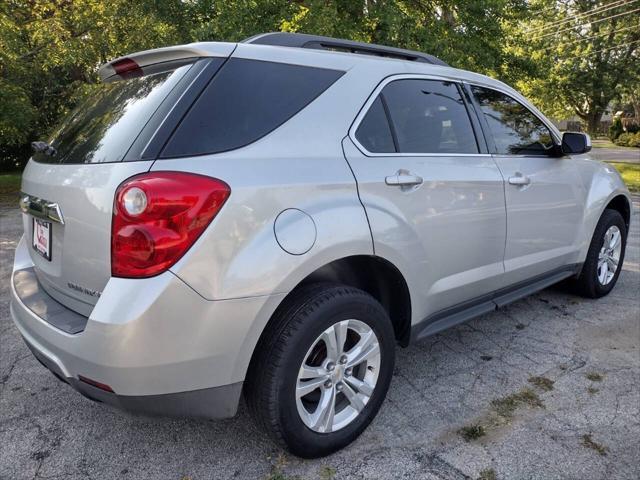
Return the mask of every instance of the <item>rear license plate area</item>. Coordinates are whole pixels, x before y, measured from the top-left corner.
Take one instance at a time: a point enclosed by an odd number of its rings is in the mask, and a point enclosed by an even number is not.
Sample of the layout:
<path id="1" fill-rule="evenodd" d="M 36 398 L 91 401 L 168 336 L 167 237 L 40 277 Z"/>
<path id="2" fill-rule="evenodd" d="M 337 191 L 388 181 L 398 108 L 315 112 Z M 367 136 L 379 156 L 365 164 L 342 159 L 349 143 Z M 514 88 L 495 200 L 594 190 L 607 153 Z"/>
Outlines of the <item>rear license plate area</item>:
<path id="1" fill-rule="evenodd" d="M 52 223 L 37 218 L 33 218 L 33 234 L 32 245 L 35 251 L 37 252 L 47 260 L 51 262 L 51 251 L 52 229 Z"/>

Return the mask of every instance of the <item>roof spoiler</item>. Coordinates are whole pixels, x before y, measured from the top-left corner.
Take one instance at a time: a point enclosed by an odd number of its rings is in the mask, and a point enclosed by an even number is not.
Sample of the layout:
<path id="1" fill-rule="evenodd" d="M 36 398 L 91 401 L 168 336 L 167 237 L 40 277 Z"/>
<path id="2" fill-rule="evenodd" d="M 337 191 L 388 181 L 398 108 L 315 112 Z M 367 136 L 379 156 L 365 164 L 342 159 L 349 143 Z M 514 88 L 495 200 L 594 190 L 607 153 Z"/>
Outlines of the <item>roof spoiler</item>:
<path id="1" fill-rule="evenodd" d="M 214 42 L 200 42 L 137 52 L 125 56 L 119 57 L 99 67 L 98 73 L 102 81 L 106 81 L 117 75 L 122 78 L 127 78 L 144 75 L 144 69 L 149 66 L 161 63 L 176 62 L 192 58 L 211 57 L 229 57 L 237 44 L 232 43 Z"/>
<path id="2" fill-rule="evenodd" d="M 323 36 L 283 32 L 272 32 L 256 35 L 245 39 L 240 43 L 258 44 L 265 45 L 339 51 L 398 59 L 409 61 L 423 62 L 448 67 L 449 65 L 440 59 L 432 55 L 420 52 L 392 47 Z"/>

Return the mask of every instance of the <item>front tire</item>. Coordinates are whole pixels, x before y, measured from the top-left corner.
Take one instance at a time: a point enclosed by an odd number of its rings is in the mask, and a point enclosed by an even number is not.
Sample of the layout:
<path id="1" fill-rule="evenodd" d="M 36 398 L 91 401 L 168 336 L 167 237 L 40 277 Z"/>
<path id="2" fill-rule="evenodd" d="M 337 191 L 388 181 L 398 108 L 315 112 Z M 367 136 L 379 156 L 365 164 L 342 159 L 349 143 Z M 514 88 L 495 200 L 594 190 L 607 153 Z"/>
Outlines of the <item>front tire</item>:
<path id="1" fill-rule="evenodd" d="M 395 336 L 391 321 L 382 306 L 366 292 L 350 287 L 331 284 L 319 284 L 304 287 L 292 294 L 278 310 L 257 346 L 245 385 L 245 394 L 250 412 L 271 438 L 295 455 L 306 458 L 315 458 L 327 455 L 348 445 L 360 435 L 376 415 L 386 395 L 392 375 L 394 363 Z"/>
<path id="2" fill-rule="evenodd" d="M 578 293 L 588 298 L 599 298 L 610 293 L 618 280 L 624 259 L 627 236 L 627 229 L 623 218 L 617 210 L 605 209 L 597 225 L 581 272 L 575 283 Z"/>

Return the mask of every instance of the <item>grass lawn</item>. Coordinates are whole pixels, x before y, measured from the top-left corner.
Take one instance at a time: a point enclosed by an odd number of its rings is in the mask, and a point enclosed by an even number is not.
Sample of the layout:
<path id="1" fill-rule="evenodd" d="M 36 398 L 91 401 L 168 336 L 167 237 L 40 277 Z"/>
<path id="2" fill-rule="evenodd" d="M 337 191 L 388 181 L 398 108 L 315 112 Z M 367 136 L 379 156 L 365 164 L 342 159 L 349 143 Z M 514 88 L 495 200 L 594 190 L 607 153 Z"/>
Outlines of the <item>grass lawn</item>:
<path id="1" fill-rule="evenodd" d="M 607 138 L 601 138 L 599 139 L 592 139 L 592 147 L 595 148 L 628 148 L 626 147 L 621 147 L 615 144 Z"/>
<path id="2" fill-rule="evenodd" d="M 9 174 L 0 174 L 0 194 L 11 194 L 19 192 L 21 184 L 21 173 L 11 173 Z"/>
<path id="3" fill-rule="evenodd" d="M 640 164 L 621 163 L 615 162 L 607 162 L 612 165 L 618 170 L 630 191 L 640 193 Z"/>
<path id="4" fill-rule="evenodd" d="M 618 146 L 616 145 L 608 139 L 592 139 L 592 147 L 595 148 L 618 148 Z"/>

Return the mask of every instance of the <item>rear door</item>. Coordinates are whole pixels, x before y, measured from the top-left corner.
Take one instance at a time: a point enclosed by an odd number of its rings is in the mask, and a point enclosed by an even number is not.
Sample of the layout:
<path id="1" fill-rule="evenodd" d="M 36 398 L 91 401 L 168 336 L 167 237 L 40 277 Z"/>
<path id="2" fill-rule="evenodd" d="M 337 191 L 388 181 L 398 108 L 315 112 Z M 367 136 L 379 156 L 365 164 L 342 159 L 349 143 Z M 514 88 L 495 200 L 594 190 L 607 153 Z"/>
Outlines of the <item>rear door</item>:
<path id="1" fill-rule="evenodd" d="M 435 322 L 442 310 L 482 296 L 497 288 L 501 281 L 506 230 L 503 179 L 480 134 L 478 122 L 460 86 L 449 80 L 422 77 L 402 76 L 386 80 L 374 93 L 357 118 L 347 139 L 343 142 L 346 156 L 357 178 L 359 193 L 366 210 L 372 230 L 375 252 L 395 263 L 407 277 L 412 295 L 413 318 L 419 321 L 428 317 Z"/>
<path id="2" fill-rule="evenodd" d="M 476 99 L 490 135 L 490 148 L 504 177 L 507 213 L 507 239 L 505 253 L 505 287 L 572 264 L 577 261 L 578 247 L 578 235 L 583 215 L 582 204 L 583 188 L 577 167 L 570 157 L 555 156 L 553 133 L 538 116 L 509 94 L 492 89 L 473 85 L 471 89 Z"/>
<path id="3" fill-rule="evenodd" d="M 152 65 L 128 71 L 124 79 L 100 85 L 85 103 L 81 105 L 53 135 L 47 153 L 35 153 L 23 173 L 21 202 L 26 240 L 38 279 L 48 293 L 66 306 L 84 315 L 90 313 L 111 275 L 110 251 L 112 210 L 115 190 L 125 179 L 148 170 L 156 157 L 152 148 L 163 143 L 158 133 L 167 128 L 168 115 L 179 114 L 177 98 L 183 98 L 189 88 L 196 88 L 198 79 L 210 74 L 224 59 L 188 59 L 172 62 L 164 62 L 157 68 Z"/>

